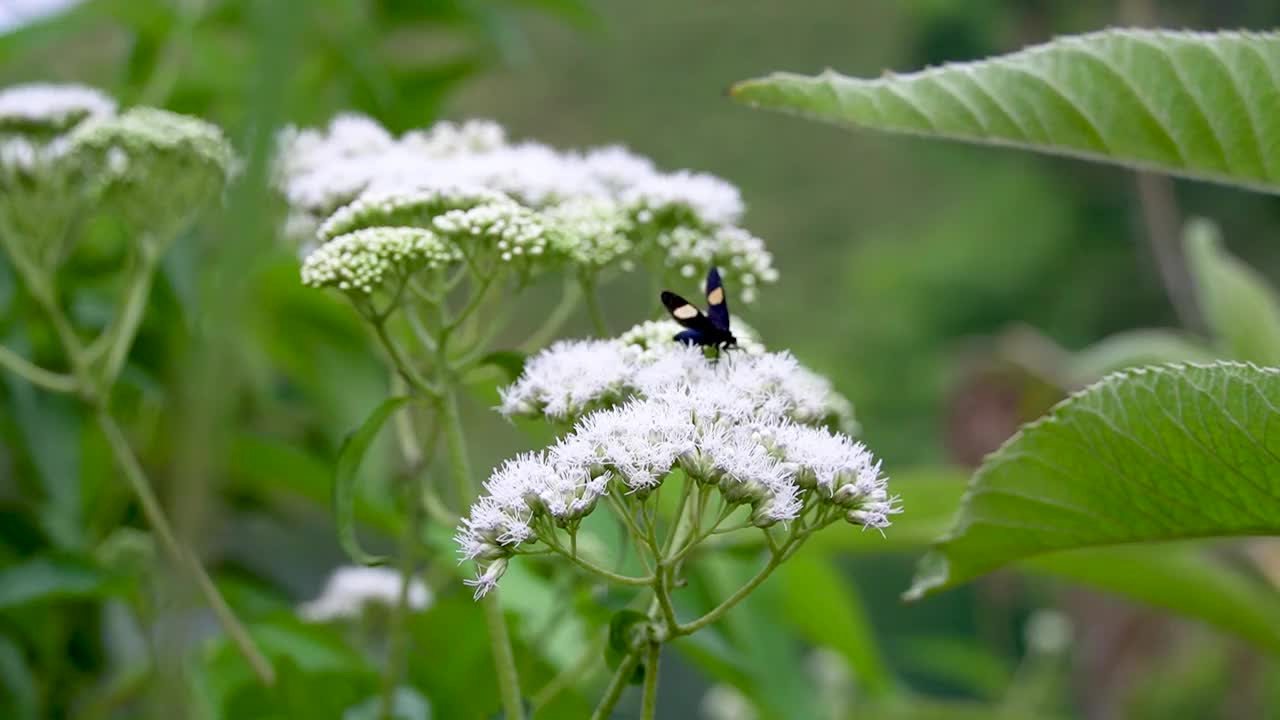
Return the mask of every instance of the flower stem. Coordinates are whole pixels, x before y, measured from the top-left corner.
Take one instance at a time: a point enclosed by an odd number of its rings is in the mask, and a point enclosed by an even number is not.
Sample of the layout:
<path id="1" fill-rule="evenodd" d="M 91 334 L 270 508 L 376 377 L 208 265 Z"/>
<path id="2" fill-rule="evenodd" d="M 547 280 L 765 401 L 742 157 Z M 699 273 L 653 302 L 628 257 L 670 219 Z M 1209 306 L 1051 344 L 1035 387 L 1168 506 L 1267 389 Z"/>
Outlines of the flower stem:
<path id="1" fill-rule="evenodd" d="M 654 720 L 656 716 L 656 706 L 661 644 L 652 640 L 648 645 L 644 674 L 644 686 L 642 699 L 641 720 Z"/>
<path id="2" fill-rule="evenodd" d="M 629 654 L 622 660 L 610 681 L 603 698 L 591 716 L 591 720 L 607 720 L 615 707 L 640 661 L 641 651 L 637 649 Z"/>
<path id="3" fill-rule="evenodd" d="M 156 263 L 148 251 L 142 250 L 144 254 L 133 277 L 118 319 L 110 328 L 107 354 L 102 376 L 106 384 L 111 385 L 119 375 L 138 331 L 151 290 Z"/>
<path id="4" fill-rule="evenodd" d="M 497 590 L 495 589 L 487 594 L 481 601 L 483 607 L 501 695 L 505 720 L 524 720 L 525 716 L 519 685 L 519 680 L 511 643 Z"/>
<path id="5" fill-rule="evenodd" d="M 53 392 L 66 393 L 74 392 L 77 387 L 76 379 L 72 376 L 47 370 L 24 358 L 10 348 L 0 345 L 0 367 L 4 367 L 33 385 L 40 387 Z"/>
<path id="6" fill-rule="evenodd" d="M 421 503 L 414 486 L 418 473 L 412 468 L 404 477 L 405 482 L 404 493 L 407 510 L 407 518 L 400 540 L 399 571 L 402 579 L 396 603 L 392 611 L 389 628 L 389 645 L 387 663 L 382 679 L 380 719 L 391 720 L 393 716 L 396 691 L 407 660 L 408 646 L 408 633 L 406 629 L 409 611 L 409 592 L 415 571 L 416 549 L 421 522 Z"/>
<path id="7" fill-rule="evenodd" d="M 263 685 L 272 686 L 275 676 L 271 663 L 258 650 L 252 638 L 227 604 L 197 558 L 187 549 L 181 546 L 137 459 L 118 425 L 104 407 L 97 407 L 95 414 L 97 422 L 107 440 L 115 460 L 137 496 L 148 523 L 173 561 L 193 577 L 218 620 L 248 662 Z"/>
<path id="8" fill-rule="evenodd" d="M 519 678 L 509 635 L 497 592 L 492 590 L 482 601 L 487 628 L 506 720 L 523 720 L 525 716 L 520 691 Z M 473 490 L 465 436 L 463 431 L 457 396 L 457 390 L 451 380 L 445 379 L 440 399 L 440 421 L 444 433 L 458 495 L 459 507 L 465 508 L 473 496 Z"/>
<path id="9" fill-rule="evenodd" d="M 584 298 L 596 335 L 601 338 L 608 338 L 611 334 L 605 316 L 596 295 L 594 283 L 589 277 L 583 274 L 580 278 Z"/>
<path id="10" fill-rule="evenodd" d="M 571 315 L 582 293 L 580 284 L 571 277 L 566 277 L 560 301 L 547 317 L 542 326 L 536 330 L 524 341 L 519 346 L 520 350 L 527 353 L 533 352 L 547 345 Z"/>
<path id="11" fill-rule="evenodd" d="M 754 576 L 745 584 L 719 605 L 698 619 L 686 624 L 677 626 L 674 635 L 688 635 L 714 622 L 741 601 L 761 584 L 782 562 L 788 555 L 792 543 L 786 543 L 778 551 L 771 554 L 769 562 Z"/>

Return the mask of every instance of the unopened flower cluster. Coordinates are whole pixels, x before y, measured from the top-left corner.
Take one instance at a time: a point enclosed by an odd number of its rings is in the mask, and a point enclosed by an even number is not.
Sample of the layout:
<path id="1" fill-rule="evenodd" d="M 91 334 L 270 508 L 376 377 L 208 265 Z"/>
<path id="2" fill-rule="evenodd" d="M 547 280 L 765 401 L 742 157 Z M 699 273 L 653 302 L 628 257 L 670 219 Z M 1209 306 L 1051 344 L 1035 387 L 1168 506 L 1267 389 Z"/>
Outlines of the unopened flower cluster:
<path id="1" fill-rule="evenodd" d="M 889 496 L 879 464 L 861 442 L 817 424 L 825 399 L 795 360 L 786 353 L 733 354 L 713 362 L 696 349 L 672 344 L 670 351 L 639 362 L 638 347 L 611 340 L 560 344 L 531 360 L 524 375 L 504 393 L 504 412 L 573 416 L 584 411 L 569 434 L 544 451 L 518 456 L 496 470 L 459 528 L 457 539 L 463 556 L 479 563 L 479 575 L 470 581 L 479 597 L 494 587 L 513 555 L 553 527 L 572 531 L 610 493 L 643 500 L 676 469 L 707 487 L 715 488 L 726 507 L 746 509 L 751 524 L 763 528 L 807 516 L 879 529 L 887 527 L 898 502 Z"/>
<path id="2" fill-rule="evenodd" d="M 201 208 L 218 195 L 233 171 L 234 158 L 230 145 L 217 127 L 198 119 L 151 108 L 134 108 L 118 113 L 114 100 L 94 89 L 76 85 L 27 84 L 0 89 L 0 211 L 31 254 L 31 266 L 47 266 L 45 255 L 59 256 L 60 249 L 49 251 L 69 233 L 64 225 L 69 217 L 83 217 L 105 207 L 122 219 L 131 238 L 158 250 Z"/>
<path id="3" fill-rule="evenodd" d="M 759 284 L 774 281 L 777 275 L 764 242 L 741 227 L 743 204 L 736 187 L 714 176 L 686 171 L 662 173 L 648 160 L 616 146 L 579 152 L 559 150 L 534 142 L 510 143 L 501 127 L 491 122 L 444 123 L 395 137 L 370 118 L 342 114 L 325 129 L 288 130 L 281 137 L 276 180 L 291 209 L 287 231 L 302 243 L 304 254 L 351 231 L 373 227 L 411 227 L 430 230 L 455 243 L 467 258 L 493 257 L 529 272 L 560 262 L 591 271 L 615 264 L 625 270 L 640 262 L 675 276 L 696 276 L 715 264 L 741 291 L 739 297 L 750 303 Z"/>

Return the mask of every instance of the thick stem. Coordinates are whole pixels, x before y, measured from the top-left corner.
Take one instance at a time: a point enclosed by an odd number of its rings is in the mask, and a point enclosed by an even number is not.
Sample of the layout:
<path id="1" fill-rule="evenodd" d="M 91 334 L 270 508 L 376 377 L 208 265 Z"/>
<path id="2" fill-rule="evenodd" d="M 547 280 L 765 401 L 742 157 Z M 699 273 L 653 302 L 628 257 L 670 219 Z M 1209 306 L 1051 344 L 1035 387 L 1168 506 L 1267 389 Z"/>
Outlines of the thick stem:
<path id="1" fill-rule="evenodd" d="M 464 511 L 474 496 L 474 492 L 467 448 L 456 390 L 451 383 L 447 383 L 440 397 L 440 421 L 444 434 L 457 497 L 458 508 Z"/>
<path id="2" fill-rule="evenodd" d="M 607 720 L 614 709 L 641 659 L 641 652 L 638 648 L 623 659 L 612 677 L 604 695 L 601 701 L 591 716 L 591 720 Z"/>
<path id="3" fill-rule="evenodd" d="M 176 564 L 192 576 L 222 626 L 264 685 L 272 686 L 275 676 L 272 666 L 256 647 L 252 638 L 227 604 L 197 558 L 187 549 L 181 546 L 137 459 L 118 425 L 104 408 L 98 407 L 95 413 L 97 422 L 108 442 L 115 460 L 140 502 L 144 515 L 164 550 Z"/>
<path id="4" fill-rule="evenodd" d="M 661 649 L 661 644 L 657 642 L 650 642 L 647 649 L 647 656 L 644 673 L 644 686 L 642 699 L 641 720 L 654 720 L 656 713 L 657 690 Z"/>
<path id="5" fill-rule="evenodd" d="M 519 679 L 511 643 L 501 605 L 498 592 L 493 589 L 481 601 L 484 612 L 502 701 L 505 720 L 524 720 L 525 716 L 519 685 Z"/>

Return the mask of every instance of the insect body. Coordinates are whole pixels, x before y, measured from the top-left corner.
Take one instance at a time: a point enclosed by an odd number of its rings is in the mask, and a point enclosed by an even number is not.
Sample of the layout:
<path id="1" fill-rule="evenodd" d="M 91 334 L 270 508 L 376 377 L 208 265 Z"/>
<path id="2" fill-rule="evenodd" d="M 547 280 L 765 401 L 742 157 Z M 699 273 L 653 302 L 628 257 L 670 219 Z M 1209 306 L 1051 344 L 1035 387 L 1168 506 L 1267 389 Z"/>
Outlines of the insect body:
<path id="1" fill-rule="evenodd" d="M 708 308 L 706 315 L 682 297 L 669 291 L 662 291 L 661 296 L 662 302 L 673 318 L 686 329 L 674 336 L 675 341 L 690 345 L 707 346 L 722 349 L 736 347 L 737 341 L 730 329 L 730 317 L 722 281 L 716 268 L 712 267 L 708 272 L 705 286 Z"/>

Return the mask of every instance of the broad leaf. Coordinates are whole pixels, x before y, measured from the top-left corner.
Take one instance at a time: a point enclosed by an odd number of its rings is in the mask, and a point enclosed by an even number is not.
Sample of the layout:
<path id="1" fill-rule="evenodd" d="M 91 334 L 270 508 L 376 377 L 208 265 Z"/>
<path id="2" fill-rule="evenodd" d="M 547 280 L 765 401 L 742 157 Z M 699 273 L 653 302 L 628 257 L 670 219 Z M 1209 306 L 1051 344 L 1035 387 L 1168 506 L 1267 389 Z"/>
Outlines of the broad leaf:
<path id="1" fill-rule="evenodd" d="M 1271 587 L 1238 571 L 1220 558 L 1216 558 L 1195 543 L 1182 542 L 1091 549 L 1053 554 L 1028 560 L 1020 565 L 1029 572 L 1048 574 L 1093 587 L 1118 593 L 1132 599 L 1187 617 L 1199 619 L 1280 654 L 1280 595 Z"/>
<path id="2" fill-rule="evenodd" d="M 856 674 L 859 686 L 872 698 L 882 697 L 892 692 L 895 680 L 877 644 L 873 625 L 851 579 L 843 574 L 832 560 L 815 552 L 802 552 L 793 557 L 780 569 L 782 602 L 789 623 L 814 645 L 828 646 L 842 655 Z"/>
<path id="3" fill-rule="evenodd" d="M 1187 223 L 1185 238 L 1188 265 L 1195 282 L 1198 303 L 1221 351 L 1232 359 L 1270 365 L 1280 365 L 1280 308 L 1274 290 L 1258 272 L 1225 251 L 1217 227 L 1208 220 L 1198 219 Z"/>
<path id="4" fill-rule="evenodd" d="M 1280 370 L 1233 363 L 1210 365 L 1148 368 L 1115 374 L 1062 402 L 1047 417 L 1027 426 L 989 457 L 972 479 L 953 528 L 921 562 L 909 599 L 950 587 L 1008 563 L 1054 551 L 1119 544 L 1221 536 L 1280 535 L 1280 426 L 1273 417 L 1280 400 Z"/>
<path id="5" fill-rule="evenodd" d="M 740 83 L 731 90 L 734 97 L 760 107 L 782 110 L 854 127 L 1022 148 L 1167 172 L 1274 192 L 1280 189 L 1280 116 L 1273 110 L 1280 102 L 1280 33 L 1197 33 L 1158 31 L 1112 30 L 1058 40 L 1005 56 L 900 75 L 890 73 L 875 79 L 853 79 L 829 71 L 814 77 L 782 73 Z"/>
<path id="6" fill-rule="evenodd" d="M 91 597 L 107 593 L 110 589 L 110 578 L 97 569 L 82 560 L 69 557 L 35 557 L 7 567 L 0 571 L 0 611 L 54 600 Z"/>
<path id="7" fill-rule="evenodd" d="M 336 465 L 333 489 L 333 502 L 338 538 L 342 547 L 355 562 L 366 565 L 381 564 L 386 558 L 368 553 L 360 546 L 355 526 L 356 486 L 357 472 L 364 455 L 386 421 L 403 405 L 411 399 L 407 397 L 394 397 L 386 400 L 375 409 L 360 427 L 345 439 L 340 450 Z"/>

